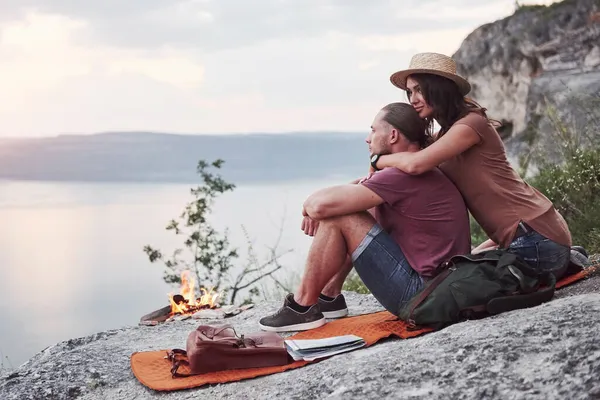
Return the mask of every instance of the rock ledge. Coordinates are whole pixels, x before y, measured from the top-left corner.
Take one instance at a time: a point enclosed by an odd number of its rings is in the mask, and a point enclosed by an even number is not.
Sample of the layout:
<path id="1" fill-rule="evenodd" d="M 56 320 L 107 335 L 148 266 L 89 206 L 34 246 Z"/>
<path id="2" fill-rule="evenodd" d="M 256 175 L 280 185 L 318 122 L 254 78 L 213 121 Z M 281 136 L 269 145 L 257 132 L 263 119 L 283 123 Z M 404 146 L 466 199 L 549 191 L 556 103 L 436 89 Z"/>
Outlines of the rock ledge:
<path id="1" fill-rule="evenodd" d="M 0 379 L 0 399 L 120 399 L 153 398 L 194 399 L 200 396 L 212 399 L 231 398 L 288 398 L 292 399 L 319 398 L 343 399 L 352 398 L 378 399 L 391 397 L 414 398 L 517 398 L 540 399 L 565 398 L 597 398 L 600 394 L 600 280 L 597 276 L 556 292 L 556 298 L 548 303 L 532 309 L 515 311 L 491 318 L 457 324 L 438 332 L 407 340 L 389 339 L 368 348 L 341 355 L 298 369 L 256 379 L 177 392 L 159 393 L 147 389 L 135 379 L 128 364 L 132 352 L 183 346 L 188 333 L 201 323 L 214 323 L 218 321 L 180 321 L 153 327 L 136 326 L 113 330 L 56 344 L 42 351 L 9 375 Z M 227 320 L 243 332 L 256 330 L 259 317 L 277 308 L 280 304 L 271 302 L 259 305 Z M 346 293 L 352 315 L 382 310 L 372 296 Z"/>

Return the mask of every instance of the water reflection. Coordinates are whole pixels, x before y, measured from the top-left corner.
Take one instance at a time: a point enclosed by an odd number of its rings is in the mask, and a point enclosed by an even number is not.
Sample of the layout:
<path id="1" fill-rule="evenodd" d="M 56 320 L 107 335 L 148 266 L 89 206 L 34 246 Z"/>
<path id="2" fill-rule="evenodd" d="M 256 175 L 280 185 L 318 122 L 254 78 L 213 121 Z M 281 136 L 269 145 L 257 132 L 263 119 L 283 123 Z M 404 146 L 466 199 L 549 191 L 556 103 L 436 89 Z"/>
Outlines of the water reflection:
<path id="1" fill-rule="evenodd" d="M 164 230 L 166 223 L 180 212 L 189 197 L 189 185 L 39 183 L 35 182 L 0 182 L 0 340 L 0 349 L 16 366 L 47 346 L 62 340 L 137 323 L 141 315 L 166 305 L 168 292 L 173 289 L 162 281 L 162 268 L 149 263 L 141 248 L 150 243 L 164 250 L 172 249 L 182 241 Z M 301 204 L 312 191 L 329 184 L 347 181 L 343 179 L 333 182 L 296 182 L 276 185 L 242 186 L 218 199 L 212 221 L 217 229 L 229 228 L 231 242 L 241 249 L 240 265 L 244 261 L 246 238 L 240 225 L 245 225 L 259 257 L 268 255 L 267 246 L 273 245 L 282 228 L 280 249 L 293 248 L 294 252 L 282 259 L 288 270 L 300 272 L 310 241 L 299 229 Z"/>

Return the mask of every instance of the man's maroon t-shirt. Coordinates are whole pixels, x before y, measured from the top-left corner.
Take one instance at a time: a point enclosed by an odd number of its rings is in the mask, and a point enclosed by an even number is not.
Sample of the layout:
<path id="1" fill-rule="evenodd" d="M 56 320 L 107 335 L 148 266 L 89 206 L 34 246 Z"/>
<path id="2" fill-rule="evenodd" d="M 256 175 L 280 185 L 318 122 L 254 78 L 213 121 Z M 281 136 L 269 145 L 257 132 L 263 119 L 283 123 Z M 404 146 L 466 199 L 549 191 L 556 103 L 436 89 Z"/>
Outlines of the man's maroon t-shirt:
<path id="1" fill-rule="evenodd" d="M 395 168 L 385 168 L 361 183 L 383 199 L 384 203 L 376 207 L 375 218 L 385 231 L 392 236 L 401 249 L 412 268 L 425 278 L 430 278 L 437 275 L 439 265 L 454 255 L 470 253 L 470 230 L 467 209 L 460 192 L 448 178 L 437 168 L 419 175 L 409 175 Z"/>

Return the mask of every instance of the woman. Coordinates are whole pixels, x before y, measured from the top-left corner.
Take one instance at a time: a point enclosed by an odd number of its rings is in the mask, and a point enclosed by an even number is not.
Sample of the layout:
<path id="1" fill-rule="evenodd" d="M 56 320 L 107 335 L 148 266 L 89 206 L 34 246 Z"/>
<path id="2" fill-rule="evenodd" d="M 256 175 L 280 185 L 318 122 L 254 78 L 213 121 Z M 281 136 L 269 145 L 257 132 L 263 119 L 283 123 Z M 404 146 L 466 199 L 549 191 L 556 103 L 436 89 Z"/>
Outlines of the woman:
<path id="1" fill-rule="evenodd" d="M 456 73 L 456 65 L 450 57 L 435 53 L 419 53 L 412 58 L 409 69 L 394 73 L 390 79 L 394 85 L 406 91 L 409 101 L 422 118 L 429 122 L 431 144 L 418 152 L 384 155 L 374 158 L 373 168 L 395 167 L 409 174 L 420 174 L 438 166 L 454 183 L 462 194 L 471 213 L 490 239 L 478 246 L 473 252 L 495 247 L 504 248 L 517 254 L 538 270 L 551 271 L 559 278 L 563 275 L 568 265 L 572 241 L 569 229 L 564 219 L 544 195 L 526 183 L 514 170 L 508 162 L 503 143 L 492 122 L 486 115 L 486 109 L 466 97 L 470 90 L 470 84 Z M 432 130 L 434 119 L 441 128 L 435 136 Z"/>

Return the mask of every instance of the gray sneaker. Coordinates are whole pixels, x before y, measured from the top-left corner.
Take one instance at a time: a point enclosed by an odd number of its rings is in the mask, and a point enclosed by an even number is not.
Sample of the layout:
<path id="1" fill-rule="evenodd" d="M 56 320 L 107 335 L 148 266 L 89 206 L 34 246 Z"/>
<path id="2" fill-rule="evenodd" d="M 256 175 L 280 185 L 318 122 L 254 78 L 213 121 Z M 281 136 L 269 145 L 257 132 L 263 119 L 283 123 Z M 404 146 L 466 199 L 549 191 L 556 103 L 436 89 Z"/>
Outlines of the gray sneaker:
<path id="1" fill-rule="evenodd" d="M 265 331 L 280 332 L 301 331 L 318 328 L 326 323 L 324 315 L 320 310 L 318 303 L 312 306 L 304 313 L 300 313 L 294 310 L 290 307 L 291 299 L 293 299 L 293 293 L 289 293 L 284 300 L 284 305 L 275 313 L 260 319 L 259 324 L 260 328 Z"/>
<path id="2" fill-rule="evenodd" d="M 572 246 L 570 252 L 570 262 L 581 268 L 585 268 L 590 263 L 587 252 L 583 247 L 579 246 Z"/>
<path id="3" fill-rule="evenodd" d="M 327 301 L 319 297 L 318 302 L 319 307 L 323 315 L 327 318 L 332 319 L 344 317 L 348 315 L 348 309 L 343 295 L 341 293 L 331 301 Z"/>

